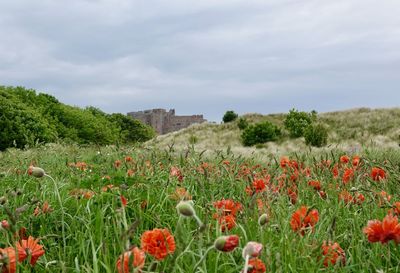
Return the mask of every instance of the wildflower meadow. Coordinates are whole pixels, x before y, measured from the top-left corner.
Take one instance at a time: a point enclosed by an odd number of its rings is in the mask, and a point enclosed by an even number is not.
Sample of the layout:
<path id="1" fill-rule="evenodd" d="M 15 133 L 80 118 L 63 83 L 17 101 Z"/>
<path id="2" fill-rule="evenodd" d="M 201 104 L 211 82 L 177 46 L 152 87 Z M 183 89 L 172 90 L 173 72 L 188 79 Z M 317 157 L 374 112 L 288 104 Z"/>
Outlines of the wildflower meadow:
<path id="1" fill-rule="evenodd" d="M 191 148 L 181 152 L 128 146 L 87 146 L 48 144 L 40 147 L 24 150 L 10 149 L 0 154 L 0 267 L 2 273 L 27 272 L 124 272 L 182 272 L 233 272 L 260 273 L 269 272 L 400 272 L 400 224 L 398 218 L 400 214 L 400 152 L 393 150 L 362 149 L 355 153 L 333 149 L 320 152 L 308 151 L 283 155 L 271 154 L 262 158 L 242 157 L 228 150 L 206 155 Z"/>

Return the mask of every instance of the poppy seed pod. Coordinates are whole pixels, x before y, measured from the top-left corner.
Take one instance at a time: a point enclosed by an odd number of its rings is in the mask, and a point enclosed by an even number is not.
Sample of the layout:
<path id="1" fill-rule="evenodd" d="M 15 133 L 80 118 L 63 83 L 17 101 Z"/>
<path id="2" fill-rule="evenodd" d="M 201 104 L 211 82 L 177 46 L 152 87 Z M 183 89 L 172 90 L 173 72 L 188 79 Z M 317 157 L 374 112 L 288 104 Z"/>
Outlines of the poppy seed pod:
<path id="1" fill-rule="evenodd" d="M 31 166 L 28 171 L 29 174 L 37 178 L 41 178 L 41 177 L 45 176 L 45 172 L 42 168 L 36 167 Z"/>
<path id="2" fill-rule="evenodd" d="M 269 219 L 268 214 L 265 213 L 261 215 L 258 220 L 258 224 L 261 226 L 262 226 L 266 225 L 269 221 Z"/>
<path id="3" fill-rule="evenodd" d="M 191 217 L 195 215 L 195 211 L 193 207 L 193 203 L 190 201 L 180 201 L 176 207 L 179 214 L 180 214 L 187 217 Z"/>
<path id="4" fill-rule="evenodd" d="M 218 250 L 224 252 L 229 252 L 233 250 L 238 246 L 239 242 L 239 237 L 236 235 L 230 235 L 228 236 L 221 236 L 216 239 L 214 243 L 214 247 Z"/>

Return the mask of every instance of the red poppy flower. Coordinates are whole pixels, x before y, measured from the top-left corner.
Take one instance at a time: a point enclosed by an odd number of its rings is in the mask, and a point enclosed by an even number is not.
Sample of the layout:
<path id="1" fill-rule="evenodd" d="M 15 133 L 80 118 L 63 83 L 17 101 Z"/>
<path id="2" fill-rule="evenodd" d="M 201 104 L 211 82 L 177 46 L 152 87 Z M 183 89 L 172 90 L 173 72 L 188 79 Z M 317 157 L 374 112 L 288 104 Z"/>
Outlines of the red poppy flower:
<path id="1" fill-rule="evenodd" d="M 127 197 L 124 197 L 121 193 L 120 198 L 121 202 L 124 208 L 125 206 L 126 208 L 128 201 L 126 198 Z"/>
<path id="2" fill-rule="evenodd" d="M 386 174 L 384 170 L 378 167 L 373 167 L 371 170 L 371 174 L 370 174 L 372 179 L 375 181 L 380 181 L 386 178 Z"/>
<path id="3" fill-rule="evenodd" d="M 335 164 L 332 169 L 332 173 L 334 178 L 337 178 L 339 175 L 339 169 L 337 164 Z"/>
<path id="4" fill-rule="evenodd" d="M 354 175 L 354 170 L 350 168 L 346 168 L 344 171 L 342 179 L 343 183 L 346 184 L 353 179 Z"/>
<path id="5" fill-rule="evenodd" d="M 367 235 L 369 242 L 373 243 L 376 242 L 380 242 L 384 244 L 391 240 L 393 240 L 396 244 L 400 243 L 400 225 L 396 216 L 389 214 L 384 218 L 382 222 L 378 220 L 372 220 L 368 221 L 368 225 L 362 231 Z"/>
<path id="6" fill-rule="evenodd" d="M 280 159 L 280 164 L 281 168 L 286 168 L 286 165 L 287 167 L 290 163 L 290 161 L 288 157 L 285 156 Z"/>
<path id="7" fill-rule="evenodd" d="M 400 216 L 400 202 L 395 202 L 392 208 L 392 209 L 389 210 L 389 214 L 393 214 L 397 216 Z"/>
<path id="8" fill-rule="evenodd" d="M 292 230 L 296 232 L 300 232 L 301 235 L 304 235 L 306 229 L 312 228 L 315 226 L 319 219 L 319 214 L 317 210 L 315 209 L 308 211 L 308 209 L 306 206 L 302 206 L 302 207 L 292 214 L 291 222 L 290 223 Z"/>
<path id="9" fill-rule="evenodd" d="M 228 199 L 222 199 L 222 200 L 214 202 L 214 207 L 218 209 L 224 213 L 222 214 L 228 215 L 226 214 L 231 214 L 235 216 L 239 210 L 240 211 L 242 208 L 242 207 L 241 203 L 237 202 L 232 201 L 234 200 Z"/>
<path id="10" fill-rule="evenodd" d="M 218 224 L 220 225 L 222 233 L 228 230 L 228 231 L 235 227 L 236 225 L 236 219 L 234 215 L 224 215 L 226 216 L 222 216 L 218 217 Z"/>
<path id="11" fill-rule="evenodd" d="M 144 251 L 143 251 L 137 247 L 133 247 L 130 251 L 126 251 L 124 254 L 119 257 L 117 261 L 116 266 L 118 270 L 118 273 L 128 273 L 133 272 L 132 269 L 140 269 L 144 267 L 145 261 L 145 255 Z"/>
<path id="12" fill-rule="evenodd" d="M 120 160 L 116 160 L 114 163 L 114 166 L 115 168 L 119 168 L 121 165 L 121 161 Z"/>
<path id="13" fill-rule="evenodd" d="M 329 264 L 335 265 L 338 263 L 342 263 L 340 264 L 344 265 L 346 261 L 345 253 L 338 243 L 328 243 L 327 245 L 325 241 L 322 246 L 322 250 L 324 258 L 324 259 L 323 263 L 325 267 L 329 267 Z"/>
<path id="14" fill-rule="evenodd" d="M 344 155 L 340 157 L 340 162 L 346 164 L 350 161 L 350 158 L 346 155 Z"/>
<path id="15" fill-rule="evenodd" d="M 356 167 L 360 164 L 360 160 L 361 160 L 359 156 L 355 155 L 354 157 L 353 155 L 352 164 L 355 168 Z"/>
<path id="16" fill-rule="evenodd" d="M 298 197 L 297 193 L 297 189 L 294 185 L 293 187 L 291 187 L 287 189 L 287 193 L 291 202 L 293 205 L 297 203 L 297 199 Z"/>
<path id="17" fill-rule="evenodd" d="M 29 236 L 27 240 L 24 240 L 24 239 L 17 243 L 17 249 L 20 256 L 20 252 L 21 253 L 26 255 L 26 257 L 31 257 L 30 259 L 30 263 L 33 267 L 35 265 L 37 261 L 41 256 L 45 254 L 45 252 L 42 245 L 38 244 L 39 239 L 36 239 L 31 236 Z"/>
<path id="18" fill-rule="evenodd" d="M 254 188 L 256 192 L 261 192 L 265 190 L 266 186 L 266 184 L 264 180 L 262 179 L 254 179 L 253 184 L 252 182 L 253 188 Z"/>
<path id="19" fill-rule="evenodd" d="M 265 273 L 266 271 L 266 267 L 264 263 L 258 258 L 254 258 L 249 260 L 247 273 Z"/>
<path id="20" fill-rule="evenodd" d="M 154 230 L 144 232 L 141 237 L 141 246 L 142 250 L 154 257 L 158 260 L 163 260 L 168 254 L 172 254 L 175 250 L 176 247 L 174 238 L 167 229 L 152 229 Z"/>
<path id="21" fill-rule="evenodd" d="M 7 263 L 2 265 L 2 267 L 0 267 L 2 273 L 15 273 L 16 271 L 16 253 L 14 248 L 12 247 L 7 247 L 9 248 L 1 249 L 0 247 L 0 260 L 3 261 L 7 261 Z"/>
<path id="22" fill-rule="evenodd" d="M 319 181 L 315 180 L 311 181 L 310 182 L 309 180 L 308 185 L 314 188 L 315 190 L 320 191 L 321 189 L 321 183 Z"/>

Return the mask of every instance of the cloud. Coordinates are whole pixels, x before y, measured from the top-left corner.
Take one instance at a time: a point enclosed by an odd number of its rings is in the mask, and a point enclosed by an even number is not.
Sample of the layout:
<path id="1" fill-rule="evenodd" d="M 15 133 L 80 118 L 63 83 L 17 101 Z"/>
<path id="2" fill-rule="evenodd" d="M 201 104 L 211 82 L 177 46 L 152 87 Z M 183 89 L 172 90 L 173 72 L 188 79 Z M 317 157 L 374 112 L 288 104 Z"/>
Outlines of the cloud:
<path id="1" fill-rule="evenodd" d="M 398 90 L 400 79 L 396 73 L 400 68 L 400 16 L 400 2 L 393 0 L 378 2 L 371 0 L 346 0 L 330 1 L 306 0 L 236 1 L 232 0 L 210 1 L 196 1 L 178 0 L 162 1 L 98 0 L 44 1 L 5 0 L 0 3 L 0 34 L 4 41 L 0 45 L 0 85 L 21 85 L 55 95 L 63 102 L 79 106 L 94 105 L 108 112 L 126 112 L 155 107 L 176 108 L 178 114 L 203 113 L 208 119 L 219 120 L 225 110 L 233 109 L 241 113 L 252 112 L 282 112 L 294 107 L 302 109 L 324 111 L 361 106 L 395 106 L 400 97 Z"/>

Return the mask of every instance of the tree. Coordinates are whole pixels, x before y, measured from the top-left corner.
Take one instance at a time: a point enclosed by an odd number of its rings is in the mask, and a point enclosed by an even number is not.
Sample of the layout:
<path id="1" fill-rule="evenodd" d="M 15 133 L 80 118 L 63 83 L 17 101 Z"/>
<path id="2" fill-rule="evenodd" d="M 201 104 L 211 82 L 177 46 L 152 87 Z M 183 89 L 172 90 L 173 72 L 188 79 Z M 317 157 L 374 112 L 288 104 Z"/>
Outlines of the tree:
<path id="1" fill-rule="evenodd" d="M 237 115 L 234 111 L 230 110 L 226 112 L 223 117 L 223 122 L 226 123 L 236 120 L 238 117 L 238 113 Z"/>

